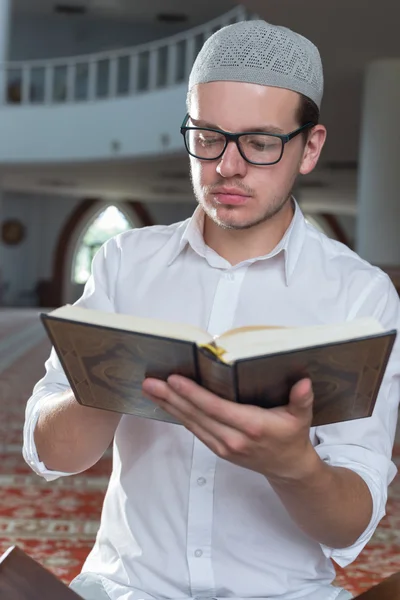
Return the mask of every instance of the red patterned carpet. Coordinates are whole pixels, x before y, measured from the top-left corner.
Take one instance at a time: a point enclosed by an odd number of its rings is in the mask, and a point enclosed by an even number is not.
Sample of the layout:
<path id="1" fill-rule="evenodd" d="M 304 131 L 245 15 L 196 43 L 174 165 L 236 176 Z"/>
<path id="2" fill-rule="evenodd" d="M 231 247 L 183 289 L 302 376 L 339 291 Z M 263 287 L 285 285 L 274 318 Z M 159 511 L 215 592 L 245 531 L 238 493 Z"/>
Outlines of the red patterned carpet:
<path id="1" fill-rule="evenodd" d="M 68 583 L 80 570 L 82 563 L 92 546 L 97 529 L 105 490 L 111 468 L 111 458 L 107 455 L 91 470 L 82 475 L 60 479 L 48 484 L 32 472 L 25 463 L 21 455 L 22 430 L 25 405 L 34 384 L 44 373 L 44 363 L 49 351 L 49 345 L 44 336 L 42 327 L 33 311 L 0 311 L 0 550 L 0 554 L 13 544 L 17 544 L 59 577 Z M 338 583 L 356 595 L 400 569 L 400 477 L 397 477 L 390 490 L 387 512 L 373 538 L 356 562 L 344 570 L 338 569 Z M 400 467 L 400 443 L 395 448 L 396 461 Z"/>

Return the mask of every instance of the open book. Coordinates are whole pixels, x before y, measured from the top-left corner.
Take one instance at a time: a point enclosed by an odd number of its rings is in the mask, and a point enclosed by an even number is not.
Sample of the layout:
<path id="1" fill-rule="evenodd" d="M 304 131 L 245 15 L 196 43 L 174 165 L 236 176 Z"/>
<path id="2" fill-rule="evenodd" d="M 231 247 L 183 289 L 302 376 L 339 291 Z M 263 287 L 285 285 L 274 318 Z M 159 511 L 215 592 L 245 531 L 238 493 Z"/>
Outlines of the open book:
<path id="1" fill-rule="evenodd" d="M 12 546 L 0 558 L 0 600 L 81 600 L 81 596 L 77 594 L 69 588 L 54 575 L 16 546 Z"/>
<path id="2" fill-rule="evenodd" d="M 302 378 L 310 376 L 314 389 L 314 426 L 371 416 L 387 363 L 396 337 L 396 330 L 385 331 L 376 320 L 369 318 L 339 324 L 302 327 L 244 327 L 229 331 L 218 337 L 213 337 L 205 331 L 189 325 L 88 309 L 68 305 L 41 316 L 77 401 L 83 405 L 177 423 L 173 418 L 142 395 L 141 386 L 145 377 L 154 377 L 166 380 L 172 374 L 179 374 L 192 379 L 219 396 L 236 402 L 270 408 L 287 404 L 291 387 Z"/>

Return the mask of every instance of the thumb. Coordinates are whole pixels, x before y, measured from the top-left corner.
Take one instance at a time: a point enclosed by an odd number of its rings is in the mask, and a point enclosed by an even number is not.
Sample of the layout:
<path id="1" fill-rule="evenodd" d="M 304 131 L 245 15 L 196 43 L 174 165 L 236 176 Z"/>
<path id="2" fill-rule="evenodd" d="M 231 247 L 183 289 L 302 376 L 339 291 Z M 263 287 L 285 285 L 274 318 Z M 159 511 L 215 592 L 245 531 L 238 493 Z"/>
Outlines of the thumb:
<path id="1" fill-rule="evenodd" d="M 314 397 L 311 380 L 307 378 L 308 379 L 303 379 L 298 382 L 292 387 L 289 398 L 288 411 L 294 416 L 300 419 L 312 419 L 312 409 Z"/>

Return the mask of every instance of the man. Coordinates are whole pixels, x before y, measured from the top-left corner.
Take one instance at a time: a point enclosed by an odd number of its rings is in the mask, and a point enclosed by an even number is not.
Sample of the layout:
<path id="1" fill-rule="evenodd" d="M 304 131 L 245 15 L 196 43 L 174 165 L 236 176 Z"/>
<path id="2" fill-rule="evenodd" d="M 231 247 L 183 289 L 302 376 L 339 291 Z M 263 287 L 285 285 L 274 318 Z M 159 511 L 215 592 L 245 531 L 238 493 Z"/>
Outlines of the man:
<path id="1" fill-rule="evenodd" d="M 181 420 L 185 427 L 82 407 L 75 401 L 54 353 L 48 358 L 46 376 L 37 384 L 27 407 L 23 456 L 47 480 L 82 471 L 96 463 L 114 437 L 113 468 L 95 546 L 72 587 L 87 600 L 157 598 L 244 598 L 328 600 L 350 598 L 347 592 L 331 585 L 336 574 L 331 559 L 344 566 L 353 561 L 371 537 L 385 510 L 387 488 L 396 471 L 391 459 L 399 396 L 400 351 L 397 344 L 387 370 L 372 418 L 310 429 L 313 399 L 311 381 L 302 380 L 293 387 L 287 407 L 271 410 L 233 404 L 176 375 L 167 382 L 149 379 L 143 383 L 143 394 Z M 241 22 L 218 31 L 206 42 L 194 65 L 189 81 L 188 114 L 181 129 L 190 158 L 193 189 L 199 205 L 192 219 L 179 224 L 133 230 L 107 242 L 94 259 L 92 275 L 78 304 L 85 307 L 191 323 L 217 334 L 232 327 L 255 324 L 295 326 L 339 322 L 371 314 L 386 328 L 397 328 L 400 318 L 398 297 L 388 277 L 342 245 L 327 238 L 307 224 L 290 192 L 299 174 L 307 174 L 316 166 L 327 132 L 317 121 L 324 83 L 318 50 L 298 33 L 260 21 Z"/>

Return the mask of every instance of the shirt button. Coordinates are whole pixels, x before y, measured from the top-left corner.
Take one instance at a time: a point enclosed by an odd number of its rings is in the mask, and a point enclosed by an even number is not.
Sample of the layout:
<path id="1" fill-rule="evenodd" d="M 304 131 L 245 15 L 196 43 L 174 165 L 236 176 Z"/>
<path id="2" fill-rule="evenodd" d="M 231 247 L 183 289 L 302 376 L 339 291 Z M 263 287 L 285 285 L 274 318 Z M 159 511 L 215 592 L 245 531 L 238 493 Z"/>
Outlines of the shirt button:
<path id="1" fill-rule="evenodd" d="M 201 549 L 197 549 L 194 553 L 195 557 L 199 558 L 200 557 L 203 555 L 203 551 Z"/>
<path id="2" fill-rule="evenodd" d="M 204 486 L 206 483 L 207 482 L 205 478 L 203 477 L 201 477 L 197 479 L 197 484 L 200 486 Z"/>

